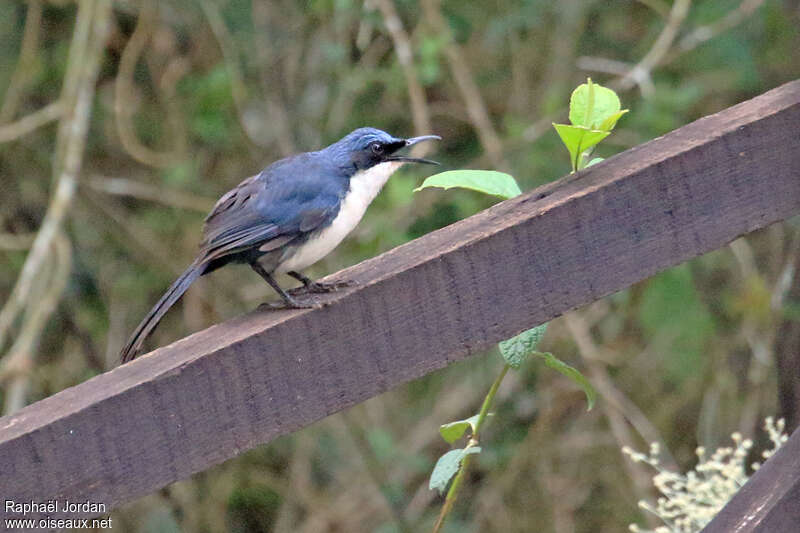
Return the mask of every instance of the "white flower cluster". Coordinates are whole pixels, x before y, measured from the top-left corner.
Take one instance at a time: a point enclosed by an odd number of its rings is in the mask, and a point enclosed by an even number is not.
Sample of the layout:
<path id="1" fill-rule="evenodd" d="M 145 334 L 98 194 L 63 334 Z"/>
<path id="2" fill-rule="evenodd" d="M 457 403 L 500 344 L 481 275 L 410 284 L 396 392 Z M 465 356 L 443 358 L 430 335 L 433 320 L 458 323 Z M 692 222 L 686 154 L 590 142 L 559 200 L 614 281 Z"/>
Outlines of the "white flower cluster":
<path id="1" fill-rule="evenodd" d="M 735 447 L 718 448 L 709 458 L 704 447 L 697 447 L 698 465 L 685 475 L 667 470 L 660 466 L 660 448 L 658 443 L 651 444 L 649 454 L 637 452 L 628 447 L 623 447 L 622 451 L 634 461 L 648 464 L 658 471 L 653 480 L 655 486 L 662 495 L 654 505 L 644 500 L 638 503 L 641 508 L 658 516 L 665 525 L 657 527 L 653 530 L 646 530 L 633 523 L 628 528 L 633 533 L 696 533 L 702 530 L 748 479 L 745 462 L 753 443 L 751 439 L 744 439 L 738 432 L 731 435 Z M 769 458 L 789 437 L 784 433 L 785 425 L 783 418 L 776 421 L 771 417 L 767 417 L 764 426 L 774 447 L 762 453 L 764 459 Z M 759 463 L 753 463 L 753 471 L 759 467 Z"/>

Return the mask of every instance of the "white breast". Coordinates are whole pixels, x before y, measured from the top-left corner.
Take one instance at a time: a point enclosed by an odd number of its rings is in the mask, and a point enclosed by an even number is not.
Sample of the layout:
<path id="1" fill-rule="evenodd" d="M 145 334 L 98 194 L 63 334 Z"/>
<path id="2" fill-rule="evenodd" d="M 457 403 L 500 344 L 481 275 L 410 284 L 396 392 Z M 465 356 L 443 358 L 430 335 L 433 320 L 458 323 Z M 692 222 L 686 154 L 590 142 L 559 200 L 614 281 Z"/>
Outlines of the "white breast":
<path id="1" fill-rule="evenodd" d="M 350 190 L 343 199 L 337 216 L 330 225 L 313 235 L 282 263 L 276 269 L 278 273 L 302 270 L 320 260 L 333 250 L 355 227 L 363 216 L 367 208 L 383 187 L 393 172 L 397 170 L 403 163 L 399 162 L 383 162 L 367 170 L 356 173 L 350 180 Z"/>

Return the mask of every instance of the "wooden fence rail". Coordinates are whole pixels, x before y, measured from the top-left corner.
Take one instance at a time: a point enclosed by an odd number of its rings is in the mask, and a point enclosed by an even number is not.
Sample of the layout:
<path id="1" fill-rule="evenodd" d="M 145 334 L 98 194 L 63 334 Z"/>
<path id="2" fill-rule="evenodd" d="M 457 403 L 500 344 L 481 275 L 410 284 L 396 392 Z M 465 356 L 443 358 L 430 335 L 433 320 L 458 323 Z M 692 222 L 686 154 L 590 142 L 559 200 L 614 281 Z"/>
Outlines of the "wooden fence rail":
<path id="1" fill-rule="evenodd" d="M 112 508 L 399 385 L 484 350 L 507 337 L 628 286 L 663 269 L 722 246 L 739 236 L 800 212 L 800 81 L 796 81 L 627 151 L 589 169 L 510 200 L 332 276 L 357 280 L 358 287 L 329 297 L 330 305 L 317 310 L 254 312 L 204 330 L 0 419 L 0 486 L 4 498 L 20 501 L 59 499 L 101 502 Z M 795 461 L 793 480 L 800 469 Z"/>

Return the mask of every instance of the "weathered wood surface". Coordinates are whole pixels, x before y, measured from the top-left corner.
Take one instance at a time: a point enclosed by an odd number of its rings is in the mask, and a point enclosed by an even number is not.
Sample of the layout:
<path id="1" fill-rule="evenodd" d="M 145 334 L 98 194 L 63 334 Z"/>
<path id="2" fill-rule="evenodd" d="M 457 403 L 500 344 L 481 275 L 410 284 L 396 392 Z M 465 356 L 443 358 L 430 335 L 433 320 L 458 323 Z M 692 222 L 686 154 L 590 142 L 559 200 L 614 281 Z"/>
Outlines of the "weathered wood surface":
<path id="1" fill-rule="evenodd" d="M 121 504 L 404 383 L 483 350 L 512 335 L 623 288 L 668 267 L 721 246 L 739 236 L 800 212 L 800 84 L 798 80 L 618 155 L 597 166 L 521 196 L 334 275 L 359 281 L 358 287 L 330 297 L 330 305 L 318 310 L 255 312 L 209 328 L 0 419 L 0 483 L 5 497 L 20 501 L 59 498 Z"/>
<path id="2" fill-rule="evenodd" d="M 790 438 L 748 481 L 712 521 L 703 529 L 702 533 L 795 533 L 800 531 L 800 428 Z"/>

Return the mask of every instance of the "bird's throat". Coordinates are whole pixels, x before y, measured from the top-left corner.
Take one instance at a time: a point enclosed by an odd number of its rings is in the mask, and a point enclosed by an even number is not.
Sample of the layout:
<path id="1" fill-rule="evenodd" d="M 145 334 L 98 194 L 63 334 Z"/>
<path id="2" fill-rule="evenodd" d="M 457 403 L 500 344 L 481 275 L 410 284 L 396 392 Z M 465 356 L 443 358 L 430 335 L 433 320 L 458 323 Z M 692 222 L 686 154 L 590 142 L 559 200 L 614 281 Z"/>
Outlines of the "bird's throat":
<path id="1" fill-rule="evenodd" d="M 350 178 L 350 187 L 347 194 L 343 200 L 343 203 L 347 202 L 352 195 L 350 203 L 359 205 L 364 204 L 362 216 L 367 206 L 372 202 L 391 176 L 404 162 L 384 162 L 365 170 L 359 171 Z"/>

